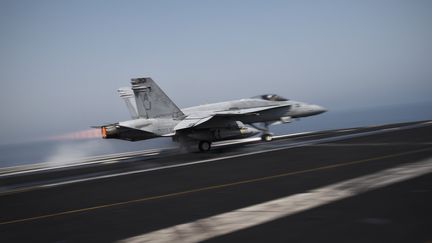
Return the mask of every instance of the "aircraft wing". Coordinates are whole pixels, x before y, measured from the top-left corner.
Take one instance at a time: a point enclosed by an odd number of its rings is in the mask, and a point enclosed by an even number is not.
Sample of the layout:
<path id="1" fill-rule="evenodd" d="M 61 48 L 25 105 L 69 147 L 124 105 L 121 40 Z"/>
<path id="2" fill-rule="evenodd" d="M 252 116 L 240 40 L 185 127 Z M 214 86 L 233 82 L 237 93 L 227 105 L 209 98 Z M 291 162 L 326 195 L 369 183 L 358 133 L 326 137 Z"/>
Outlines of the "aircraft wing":
<path id="1" fill-rule="evenodd" d="M 188 116 L 175 126 L 174 130 L 180 130 L 194 127 L 206 122 L 207 121 L 214 117 L 214 115 L 210 114 L 204 115 L 206 114 L 202 114 L 199 116 L 192 114 Z"/>
<path id="2" fill-rule="evenodd" d="M 261 107 L 252 108 L 244 109 L 234 109 L 222 111 L 203 112 L 197 113 L 193 113 L 189 115 L 174 127 L 174 131 L 195 127 L 203 124 L 207 122 L 216 117 L 221 118 L 237 119 L 241 120 L 241 117 L 246 116 L 255 115 L 259 115 L 259 112 L 290 106 L 289 104 L 285 105 L 280 105 Z"/>
<path id="3" fill-rule="evenodd" d="M 220 116 L 228 116 L 247 115 L 254 115 L 260 112 L 273 109 L 285 107 L 290 106 L 289 104 L 285 105 L 277 105 L 271 106 L 259 107 L 244 109 L 235 109 L 223 111 L 219 111 L 215 112 L 215 115 Z"/>

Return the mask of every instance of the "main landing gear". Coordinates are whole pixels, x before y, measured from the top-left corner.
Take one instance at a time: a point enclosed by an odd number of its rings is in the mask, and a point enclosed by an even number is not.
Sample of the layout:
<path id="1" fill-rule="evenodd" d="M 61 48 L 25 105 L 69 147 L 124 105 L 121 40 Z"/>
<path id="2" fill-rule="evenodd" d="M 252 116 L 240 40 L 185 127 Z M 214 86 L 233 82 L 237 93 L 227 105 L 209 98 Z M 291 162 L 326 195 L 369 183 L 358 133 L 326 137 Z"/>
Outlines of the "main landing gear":
<path id="1" fill-rule="evenodd" d="M 202 152 L 209 151 L 211 148 L 211 142 L 207 141 L 200 141 L 198 145 L 199 150 Z"/>

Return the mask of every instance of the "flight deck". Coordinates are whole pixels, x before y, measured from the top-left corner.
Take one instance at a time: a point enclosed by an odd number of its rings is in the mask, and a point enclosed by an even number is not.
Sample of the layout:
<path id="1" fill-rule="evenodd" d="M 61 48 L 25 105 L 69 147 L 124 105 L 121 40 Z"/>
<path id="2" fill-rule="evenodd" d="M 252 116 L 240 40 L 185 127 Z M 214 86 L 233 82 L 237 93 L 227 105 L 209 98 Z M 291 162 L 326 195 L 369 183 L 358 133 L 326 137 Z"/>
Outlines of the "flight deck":
<path id="1" fill-rule="evenodd" d="M 415 122 L 293 134 L 277 136 L 270 142 L 263 142 L 258 138 L 252 138 L 215 143 L 211 151 L 203 153 L 185 153 L 177 148 L 157 149 L 86 158 L 69 164 L 54 166 L 43 164 L 0 169 L 0 242 L 155 242 L 335 242 L 430 242 L 432 238 L 432 131 L 432 121 Z"/>

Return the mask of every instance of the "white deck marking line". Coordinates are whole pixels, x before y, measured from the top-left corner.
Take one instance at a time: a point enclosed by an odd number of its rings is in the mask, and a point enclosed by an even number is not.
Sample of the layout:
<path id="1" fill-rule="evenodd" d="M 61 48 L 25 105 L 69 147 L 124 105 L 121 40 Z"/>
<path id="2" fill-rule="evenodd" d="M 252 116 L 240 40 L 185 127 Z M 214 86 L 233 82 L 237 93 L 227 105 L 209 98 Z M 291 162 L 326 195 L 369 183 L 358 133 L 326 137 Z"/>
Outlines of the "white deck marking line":
<path id="1" fill-rule="evenodd" d="M 397 142 L 395 143 L 390 142 L 386 143 L 326 143 L 310 145 L 310 146 L 319 147 L 341 147 L 360 146 L 427 146 L 432 145 L 432 142 L 425 142 L 401 143 Z"/>
<path id="2" fill-rule="evenodd" d="M 64 161 L 58 161 L 44 162 L 38 163 L 31 165 L 22 165 L 7 167 L 0 168 L 0 177 L 5 176 L 21 174 L 52 170 L 65 168 L 76 167 L 85 165 L 98 164 L 108 160 L 108 161 L 115 160 L 120 160 L 138 156 L 147 156 L 156 155 L 153 153 L 160 153 L 161 149 L 150 149 L 146 150 L 129 152 L 124 152 L 115 154 L 103 155 L 91 157 L 81 158 L 76 160 Z M 29 169 L 20 170 L 20 168 L 25 168 L 29 166 Z M 174 149 L 173 147 L 169 147 L 164 150 Z"/>
<path id="3" fill-rule="evenodd" d="M 90 181 L 110 178 L 122 176 L 149 172 L 168 169 L 188 166 L 200 164 L 241 157 L 283 150 L 313 145 L 321 143 L 337 141 L 353 138 L 367 136 L 371 135 L 384 133 L 390 131 L 383 129 L 385 130 L 380 130 L 367 132 L 344 135 L 337 136 L 294 143 L 286 146 L 263 150 L 256 151 L 213 158 L 177 164 L 144 169 L 97 176 L 79 179 L 75 179 L 59 182 L 39 185 L 22 188 L 12 189 L 4 188 L 2 192 L 0 189 L 0 196 L 3 195 L 24 192 L 45 188 L 55 187 L 60 186 Z M 422 124 L 414 124 L 416 125 L 402 127 L 401 130 L 409 129 L 426 126 Z"/>
<path id="4" fill-rule="evenodd" d="M 141 156 L 150 156 L 159 154 L 163 151 L 167 151 L 172 149 L 176 149 L 176 147 L 167 147 L 163 149 L 151 149 L 138 151 L 124 152 L 105 155 L 101 155 L 81 158 L 76 160 L 52 162 L 43 162 L 30 165 L 20 165 L 16 166 L 4 167 L 0 168 L 0 177 L 44 171 L 66 168 L 75 167 L 86 165 L 97 164 L 112 163 L 111 161 L 119 162 L 120 160 L 127 159 L 132 157 Z M 213 147 L 217 147 L 235 144 L 247 143 L 262 140 L 258 137 L 255 138 L 237 139 L 224 142 L 215 142 Z M 274 139 L 278 139 L 287 138 L 294 136 L 305 135 L 310 133 L 314 133 L 314 131 L 307 132 L 302 132 L 283 135 L 274 136 Z M 26 169 L 20 169 L 22 168 L 28 168 Z"/>
<path id="5" fill-rule="evenodd" d="M 152 152 L 158 152 L 170 150 L 176 147 L 169 147 L 162 150 L 160 149 L 151 149 L 140 151 L 123 152 L 121 153 L 82 158 L 76 161 L 71 161 L 64 165 L 44 167 L 44 165 L 52 165 L 54 162 L 48 162 L 38 163 L 34 165 L 28 165 L 16 166 L 0 168 L 0 177 L 22 174 L 53 170 L 57 169 L 73 167 L 77 167 L 85 165 L 98 164 L 103 164 L 104 161 L 108 159 L 112 160 L 116 159 L 120 160 L 124 158 L 129 158 L 125 156 L 149 156 L 153 155 Z M 419 123 L 411 125 L 405 125 L 401 127 L 397 127 L 401 130 L 410 129 L 418 127 L 427 126 L 432 124 L 432 121 L 426 121 L 428 122 Z M 299 135 L 306 135 L 310 133 L 314 133 L 318 131 L 309 131 L 307 132 L 302 132 L 284 135 L 273 136 L 276 139 L 281 139 Z M 389 132 L 393 130 L 383 129 L 375 131 L 356 133 L 352 135 L 359 134 L 360 136 L 364 135 L 375 134 L 383 132 Z M 221 142 L 216 142 L 214 146 L 215 147 L 223 146 L 225 144 L 218 144 Z M 22 168 L 30 167 L 29 169 L 21 170 L 14 170 L 17 168 Z M 302 137 L 305 138 L 316 136 L 319 136 L 320 134 L 313 135 Z M 362 128 L 351 128 L 351 130 L 359 130 Z M 333 130 L 333 132 L 337 132 L 339 130 Z M 382 126 L 383 125 L 378 125 L 375 127 Z M 35 169 L 31 167 L 36 166 Z M 146 154 L 150 153 L 150 155 Z"/>
<path id="6" fill-rule="evenodd" d="M 340 133 L 345 132 L 354 131 L 358 129 L 343 129 L 338 131 L 336 131 Z"/>
<path id="7" fill-rule="evenodd" d="M 157 243 L 168 242 L 198 242 L 244 229 L 271 221 L 343 199 L 350 197 L 375 189 L 379 188 L 427 174 L 432 172 L 432 158 L 418 162 L 404 165 L 396 167 L 353 179 L 348 180 L 312 190 L 263 203 L 235 210 L 225 213 L 191 222 L 170 227 L 130 238 L 120 241 L 129 243 L 142 242 L 153 242 Z"/>

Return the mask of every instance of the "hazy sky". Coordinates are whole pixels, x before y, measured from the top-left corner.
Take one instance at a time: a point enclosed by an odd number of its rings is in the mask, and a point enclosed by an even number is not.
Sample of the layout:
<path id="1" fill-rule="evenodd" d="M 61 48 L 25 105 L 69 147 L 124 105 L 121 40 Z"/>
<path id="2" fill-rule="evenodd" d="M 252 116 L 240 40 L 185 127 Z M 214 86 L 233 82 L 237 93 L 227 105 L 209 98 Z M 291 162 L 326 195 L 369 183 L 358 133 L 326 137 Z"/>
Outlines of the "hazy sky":
<path id="1" fill-rule="evenodd" d="M 85 129 L 92 125 L 129 119 L 126 107 L 117 96 L 116 88 L 129 85 L 129 80 L 134 77 L 151 76 L 180 107 L 252 96 L 264 93 L 276 93 L 289 98 L 320 104 L 332 110 L 427 101 L 432 101 L 432 1 L 342 1 L 120 1 L 2 1 L 0 3 L 0 75 L 1 143 L 13 142 Z"/>

